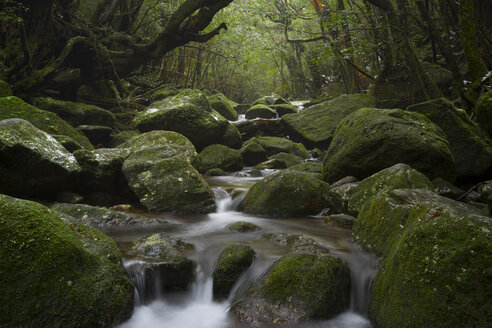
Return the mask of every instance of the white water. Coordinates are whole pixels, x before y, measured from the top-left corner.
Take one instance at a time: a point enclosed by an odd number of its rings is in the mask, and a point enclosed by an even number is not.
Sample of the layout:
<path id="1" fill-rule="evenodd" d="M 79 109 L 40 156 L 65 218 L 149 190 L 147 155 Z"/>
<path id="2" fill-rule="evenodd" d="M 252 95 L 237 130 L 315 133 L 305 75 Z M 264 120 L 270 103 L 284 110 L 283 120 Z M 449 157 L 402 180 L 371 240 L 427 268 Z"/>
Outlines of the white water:
<path id="1" fill-rule="evenodd" d="M 317 225 L 318 221 L 311 219 L 271 219 L 252 216 L 236 211 L 238 205 L 247 190 L 259 178 L 233 177 L 218 177 L 210 184 L 221 185 L 213 188 L 217 203 L 217 211 L 190 223 L 189 221 L 178 225 L 174 235 L 194 244 L 196 249 L 195 263 L 198 263 L 195 282 L 185 293 L 163 295 L 156 293 L 157 299 L 145 302 L 142 296 L 145 292 L 145 288 L 142 284 L 145 280 L 142 275 L 132 274 L 134 282 L 137 287 L 135 312 L 130 320 L 118 327 L 122 328 L 226 328 L 247 327 L 237 322 L 228 312 L 229 306 L 244 294 L 252 283 L 257 280 L 280 254 L 276 249 L 265 248 L 264 244 L 257 244 L 260 235 L 266 232 L 296 232 L 310 234 L 325 246 L 335 255 L 344 258 L 350 266 L 352 275 L 352 292 L 350 309 L 331 320 L 305 323 L 299 327 L 312 328 L 372 328 L 366 317 L 370 283 L 376 272 L 376 259 L 368 254 L 358 251 L 351 243 L 350 234 L 343 230 L 326 233 Z M 212 292 L 212 273 L 219 253 L 225 246 L 235 242 L 249 242 L 257 252 L 257 257 L 252 266 L 239 278 L 228 299 L 223 302 L 214 302 Z M 247 221 L 257 224 L 262 228 L 261 232 L 244 234 L 232 233 L 223 230 L 227 225 L 239 221 Z M 145 263 L 137 261 L 127 261 L 126 266 L 136 269 Z M 344 238 L 331 235 L 339 233 L 345 233 Z"/>

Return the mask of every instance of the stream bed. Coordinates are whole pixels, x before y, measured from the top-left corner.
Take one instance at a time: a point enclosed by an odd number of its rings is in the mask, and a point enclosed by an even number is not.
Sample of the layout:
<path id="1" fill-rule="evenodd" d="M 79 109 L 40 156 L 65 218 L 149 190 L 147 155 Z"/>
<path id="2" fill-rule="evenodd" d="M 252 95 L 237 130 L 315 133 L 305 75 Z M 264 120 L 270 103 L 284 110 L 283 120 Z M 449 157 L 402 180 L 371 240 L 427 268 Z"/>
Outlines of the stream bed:
<path id="1" fill-rule="evenodd" d="M 193 244 L 196 249 L 190 258 L 197 264 L 196 280 L 186 292 L 160 293 L 150 302 L 143 299 L 145 285 L 142 278 L 133 274 L 132 279 L 136 287 L 135 310 L 131 319 L 119 326 L 119 328 L 237 328 L 252 326 L 236 321 L 227 311 L 271 265 L 274 261 L 287 252 L 286 248 L 274 244 L 261 238 L 263 234 L 271 232 L 296 233 L 308 235 L 330 250 L 331 254 L 343 258 L 350 266 L 352 278 L 351 306 L 347 311 L 329 321 L 312 321 L 300 326 L 308 328 L 320 327 L 333 328 L 372 328 L 366 316 L 370 284 L 376 272 L 378 262 L 374 256 L 359 250 L 353 242 L 350 230 L 337 227 L 324 223 L 322 217 L 286 218 L 271 218 L 249 215 L 236 211 L 237 206 L 249 188 L 261 178 L 253 178 L 241 173 L 234 176 L 208 178 L 208 182 L 214 190 L 217 204 L 217 212 L 206 215 L 189 215 L 163 214 L 158 216 L 167 220 L 167 224 L 133 227 L 115 227 L 102 229 L 104 233 L 112 237 L 123 252 L 125 268 L 138 265 L 137 261 L 124 257 L 132 242 L 139 238 L 150 234 L 163 232 Z M 212 288 L 212 273 L 219 254 L 226 247 L 234 243 L 248 244 L 256 251 L 256 257 L 250 268 L 238 279 L 227 300 L 220 302 L 213 301 Z M 238 221 L 245 221 L 253 223 L 261 227 L 260 231 L 243 233 L 227 231 L 225 226 Z M 156 282 L 153 286 L 158 286 L 163 282 Z"/>

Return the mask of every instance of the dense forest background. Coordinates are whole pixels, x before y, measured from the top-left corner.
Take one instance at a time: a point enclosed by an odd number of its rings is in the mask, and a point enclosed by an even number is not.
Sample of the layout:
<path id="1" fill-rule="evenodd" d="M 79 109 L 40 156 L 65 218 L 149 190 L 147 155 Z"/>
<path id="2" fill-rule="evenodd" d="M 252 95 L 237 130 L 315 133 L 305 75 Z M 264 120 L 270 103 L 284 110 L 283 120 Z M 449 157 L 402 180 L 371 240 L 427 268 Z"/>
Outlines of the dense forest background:
<path id="1" fill-rule="evenodd" d="M 7 81 L 18 95 L 44 94 L 59 98 L 84 100 L 107 107 L 117 102 L 138 102 L 145 91 L 167 83 L 175 86 L 208 89 L 221 92 L 237 102 L 250 102 L 262 95 L 274 92 L 288 98 L 307 98 L 332 97 L 341 93 L 356 93 L 370 88 L 387 107 L 400 105 L 395 99 L 406 99 L 403 103 L 435 98 L 442 95 L 454 100 L 462 107 L 471 110 L 490 82 L 490 71 L 492 67 L 492 2 L 477 0 L 273 0 L 269 1 L 227 0 L 223 1 L 159 0 L 6 0 L 1 3 L 0 22 L 0 79 Z"/>

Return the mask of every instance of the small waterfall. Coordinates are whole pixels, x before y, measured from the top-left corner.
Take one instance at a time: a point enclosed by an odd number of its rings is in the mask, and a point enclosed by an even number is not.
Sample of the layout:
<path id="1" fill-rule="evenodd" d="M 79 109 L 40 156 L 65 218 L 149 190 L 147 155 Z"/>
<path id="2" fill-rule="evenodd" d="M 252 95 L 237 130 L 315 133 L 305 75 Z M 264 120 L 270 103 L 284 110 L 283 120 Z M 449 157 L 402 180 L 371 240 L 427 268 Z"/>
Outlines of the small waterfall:
<path id="1" fill-rule="evenodd" d="M 371 283 L 377 272 L 377 260 L 375 255 L 358 250 L 355 250 L 351 257 L 346 259 L 351 269 L 352 283 L 351 301 L 350 310 L 357 313 L 367 316 L 369 303 Z"/>
<path id="2" fill-rule="evenodd" d="M 233 189 L 230 194 L 224 189 L 220 187 L 212 188 L 215 195 L 216 203 L 217 208 L 216 213 L 223 213 L 232 211 L 236 210 L 239 204 L 246 195 L 246 189 Z"/>

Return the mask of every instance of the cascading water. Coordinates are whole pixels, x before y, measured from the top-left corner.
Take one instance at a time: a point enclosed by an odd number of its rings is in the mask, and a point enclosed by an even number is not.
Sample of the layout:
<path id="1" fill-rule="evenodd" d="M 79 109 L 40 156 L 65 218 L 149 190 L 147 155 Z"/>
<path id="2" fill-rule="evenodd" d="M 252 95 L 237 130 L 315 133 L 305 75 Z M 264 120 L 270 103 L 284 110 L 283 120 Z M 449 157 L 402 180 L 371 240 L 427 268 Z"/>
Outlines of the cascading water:
<path id="1" fill-rule="evenodd" d="M 261 178 L 252 178 L 241 174 L 233 177 L 218 177 L 209 182 L 213 187 L 216 197 L 217 211 L 208 215 L 190 218 L 172 216 L 173 224 L 163 225 L 150 233 L 166 231 L 177 237 L 195 245 L 196 280 L 186 292 L 176 293 L 159 292 L 164 281 L 154 281 L 145 276 L 145 268 L 149 263 L 133 260 L 124 263 L 136 287 L 135 308 L 134 314 L 130 320 L 122 324 L 118 328 L 229 328 L 246 327 L 236 321 L 228 313 L 229 307 L 246 293 L 249 288 L 271 265 L 285 250 L 275 249 L 258 241 L 263 233 L 274 232 L 305 233 L 316 239 L 332 253 L 345 259 L 351 268 L 352 280 L 351 306 L 346 312 L 328 321 L 309 322 L 301 326 L 309 328 L 371 328 L 370 324 L 366 317 L 368 304 L 369 286 L 375 274 L 377 261 L 374 257 L 357 249 L 352 242 L 350 232 L 329 226 L 311 218 L 283 219 L 270 219 L 252 216 L 236 211 L 237 206 L 245 195 L 248 188 Z M 220 302 L 214 302 L 212 293 L 213 287 L 212 275 L 217 257 L 223 248 L 238 242 L 251 244 L 257 253 L 256 259 L 248 270 L 238 279 L 227 300 Z M 243 233 L 231 232 L 225 229 L 227 225 L 237 221 L 249 221 L 261 227 L 261 232 Z M 140 236 L 132 231 L 129 237 L 117 235 L 121 242 L 129 242 Z M 143 230 L 141 234 L 149 234 L 149 230 Z M 161 279 L 159 275 L 155 275 L 157 280 Z"/>

